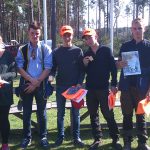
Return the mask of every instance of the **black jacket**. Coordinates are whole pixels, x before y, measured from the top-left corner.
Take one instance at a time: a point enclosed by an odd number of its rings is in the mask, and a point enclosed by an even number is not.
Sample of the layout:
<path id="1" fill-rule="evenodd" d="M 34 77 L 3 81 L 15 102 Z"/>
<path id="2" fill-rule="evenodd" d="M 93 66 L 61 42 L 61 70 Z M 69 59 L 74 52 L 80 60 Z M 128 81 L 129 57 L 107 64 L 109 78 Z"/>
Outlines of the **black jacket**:
<path id="1" fill-rule="evenodd" d="M 0 59 L 0 75 L 2 79 L 7 81 L 10 83 L 8 84 L 4 84 L 4 87 L 0 88 L 0 105 L 11 105 L 13 102 L 13 86 L 12 81 L 16 76 L 17 75 L 16 70 L 16 65 L 15 61 L 13 57 L 10 53 L 11 52 L 5 51 Z"/>
<path id="2" fill-rule="evenodd" d="M 110 74 L 112 78 L 111 80 L 111 84 L 112 86 L 116 86 L 117 84 L 117 71 L 114 58 L 112 55 L 111 49 L 105 46 L 100 46 L 95 55 L 92 51 L 91 48 L 85 53 L 84 57 L 88 56 L 92 56 L 94 60 L 90 62 L 89 63 L 87 67 L 85 68 L 87 76 L 86 77 L 86 85 L 87 89 L 102 89 L 104 90 L 109 88 L 109 84 Z"/>

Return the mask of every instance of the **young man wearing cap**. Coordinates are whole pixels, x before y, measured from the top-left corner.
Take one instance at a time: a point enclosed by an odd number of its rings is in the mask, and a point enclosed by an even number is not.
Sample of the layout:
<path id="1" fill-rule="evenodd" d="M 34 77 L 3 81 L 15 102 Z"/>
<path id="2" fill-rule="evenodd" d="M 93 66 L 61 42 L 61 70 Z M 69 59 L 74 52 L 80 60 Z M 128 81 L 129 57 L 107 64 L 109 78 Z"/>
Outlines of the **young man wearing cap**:
<path id="1" fill-rule="evenodd" d="M 73 31 L 72 27 L 68 25 L 65 25 L 61 27 L 60 32 L 61 38 L 62 36 L 63 45 L 53 51 L 53 65 L 51 73 L 52 76 L 55 76 L 56 73 L 56 91 L 57 111 L 57 122 L 58 134 L 57 138 L 55 142 L 55 146 L 60 146 L 62 143 L 64 139 L 64 126 L 65 106 L 66 100 L 62 95 L 63 92 L 69 88 L 74 85 L 77 86 L 81 86 L 84 78 L 83 67 L 82 63 L 83 55 L 82 50 L 78 47 L 72 44 L 73 36 Z M 84 145 L 81 140 L 80 137 L 80 120 L 79 109 L 75 108 L 72 105 L 71 112 L 73 124 L 73 144 L 76 146 L 83 147 Z"/>
<path id="2" fill-rule="evenodd" d="M 88 91 L 87 96 L 87 107 L 90 114 L 90 117 L 92 129 L 92 133 L 94 138 L 94 142 L 93 143 L 90 147 L 90 149 L 94 149 L 98 148 L 101 144 L 102 133 L 101 126 L 99 120 L 99 111 L 98 113 L 99 105 L 104 118 L 106 119 L 109 130 L 109 133 L 112 139 L 112 146 L 116 149 L 114 150 L 118 150 L 122 148 L 120 144 L 119 143 L 119 133 L 118 129 L 114 116 L 113 110 L 109 110 L 108 104 L 109 86 L 110 73 L 112 78 L 111 83 L 111 87 L 110 89 L 115 95 L 117 91 L 117 71 L 115 63 L 114 58 L 112 55 L 111 49 L 105 46 L 100 46 L 97 40 L 98 37 L 94 29 L 88 28 L 83 31 L 83 36 L 81 37 L 85 40 L 85 44 L 89 46 L 89 50 L 85 53 L 84 57 L 83 62 L 85 66 L 86 76 L 86 87 Z"/>
<path id="3" fill-rule="evenodd" d="M 145 29 L 144 20 L 140 18 L 135 18 L 132 22 L 131 30 L 133 38 L 129 41 L 122 44 L 119 54 L 119 58 L 117 64 L 117 65 L 121 70 L 121 72 L 119 84 L 119 90 L 121 91 L 121 95 L 120 98 L 123 117 L 123 134 L 124 146 L 124 150 L 131 150 L 131 143 L 133 140 L 132 134 L 133 126 L 133 119 L 132 121 L 133 116 L 133 112 L 137 110 L 137 107 L 140 100 L 144 99 L 148 94 L 149 96 L 149 91 L 148 89 L 150 85 L 150 58 L 149 60 L 150 52 L 150 41 L 144 39 L 144 35 Z M 150 148 L 146 143 L 148 139 L 147 131 L 146 128 L 145 115 L 143 114 L 136 114 L 136 124 L 138 141 L 138 145 L 137 149 L 140 150 L 150 150 Z M 122 54 L 126 52 L 134 52 L 138 53 L 141 71 L 141 73 L 126 76 L 123 71 L 123 67 L 124 68 L 128 65 L 127 62 L 122 59 Z"/>

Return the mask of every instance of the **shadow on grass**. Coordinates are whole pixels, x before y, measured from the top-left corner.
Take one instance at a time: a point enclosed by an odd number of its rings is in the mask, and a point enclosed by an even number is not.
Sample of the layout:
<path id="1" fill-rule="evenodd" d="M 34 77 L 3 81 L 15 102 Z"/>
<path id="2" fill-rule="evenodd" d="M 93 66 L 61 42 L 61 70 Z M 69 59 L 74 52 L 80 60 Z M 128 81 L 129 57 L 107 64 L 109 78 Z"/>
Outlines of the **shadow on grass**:
<path id="1" fill-rule="evenodd" d="M 91 133 L 91 129 L 89 124 L 83 124 L 85 125 L 81 125 L 81 137 L 83 141 L 84 143 L 85 141 L 85 147 L 83 148 L 75 148 L 72 142 L 72 137 L 71 128 L 69 127 L 65 128 L 65 138 L 63 143 L 60 147 L 54 148 L 53 146 L 57 136 L 57 131 L 56 129 L 52 129 L 48 130 L 48 137 L 47 137 L 50 144 L 50 148 L 47 149 L 50 150 L 71 150 L 88 150 L 89 146 L 93 143 L 93 138 Z M 22 139 L 22 129 L 14 129 L 16 130 L 11 130 L 9 144 L 10 142 L 10 149 L 13 150 L 21 150 L 20 147 L 20 143 Z M 103 150 L 113 150 L 113 148 L 111 146 L 111 140 L 109 134 L 108 128 L 104 128 L 106 129 L 103 129 L 103 136 L 102 141 L 103 139 L 102 146 L 98 149 Z M 39 136 L 37 132 L 34 131 L 36 130 L 32 130 L 32 136 L 33 134 L 32 141 L 32 145 L 27 148 L 29 150 L 42 150 L 39 143 Z M 135 138 L 136 130 L 134 129 L 133 135 L 134 137 L 133 148 L 131 149 L 136 150 L 137 142 L 137 138 Z M 148 128 L 148 135 L 150 135 L 150 128 Z M 123 144 L 122 139 L 122 133 L 121 135 L 120 140 L 121 138 L 121 144 Z M 120 130 L 121 134 L 122 132 L 122 130 Z"/>

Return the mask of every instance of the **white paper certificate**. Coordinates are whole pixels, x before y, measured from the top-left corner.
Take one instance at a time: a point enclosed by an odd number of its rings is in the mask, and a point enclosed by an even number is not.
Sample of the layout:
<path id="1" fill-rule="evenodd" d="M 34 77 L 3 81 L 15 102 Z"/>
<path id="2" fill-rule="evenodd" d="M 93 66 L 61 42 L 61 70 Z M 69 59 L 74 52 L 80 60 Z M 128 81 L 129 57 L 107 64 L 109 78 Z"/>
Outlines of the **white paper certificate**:
<path id="1" fill-rule="evenodd" d="M 141 71 L 139 59 L 139 55 L 138 51 L 131 51 L 129 52 L 122 52 L 122 60 L 128 61 L 127 62 L 127 66 L 123 68 L 124 76 L 132 75 L 136 75 L 141 74 Z"/>

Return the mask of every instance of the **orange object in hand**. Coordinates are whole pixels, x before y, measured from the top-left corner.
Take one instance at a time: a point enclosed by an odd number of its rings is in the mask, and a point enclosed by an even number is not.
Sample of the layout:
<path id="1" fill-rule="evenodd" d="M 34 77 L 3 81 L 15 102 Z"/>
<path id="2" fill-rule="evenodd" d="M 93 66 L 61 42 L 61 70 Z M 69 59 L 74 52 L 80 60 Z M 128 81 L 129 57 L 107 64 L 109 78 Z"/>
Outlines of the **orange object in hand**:
<path id="1" fill-rule="evenodd" d="M 84 91 L 85 90 L 78 87 L 73 86 L 71 87 L 61 94 L 67 99 L 72 100 L 73 100 L 79 97 L 83 94 Z"/>
<path id="2" fill-rule="evenodd" d="M 62 93 L 63 96 L 67 99 L 72 101 L 72 103 L 73 107 L 79 109 L 83 106 L 84 106 L 84 102 L 83 97 L 86 95 L 87 91 L 87 90 L 80 88 L 82 87 L 73 86 L 71 87 Z"/>
<path id="3" fill-rule="evenodd" d="M 150 98 L 148 95 L 147 97 L 139 102 L 138 105 L 136 112 L 136 114 L 145 114 L 149 115 L 150 113 L 150 102 L 149 98 Z"/>
<path id="4" fill-rule="evenodd" d="M 113 94 L 113 92 L 110 92 L 108 98 L 108 102 L 109 110 L 113 109 L 115 105 L 116 98 L 116 94 Z"/>

